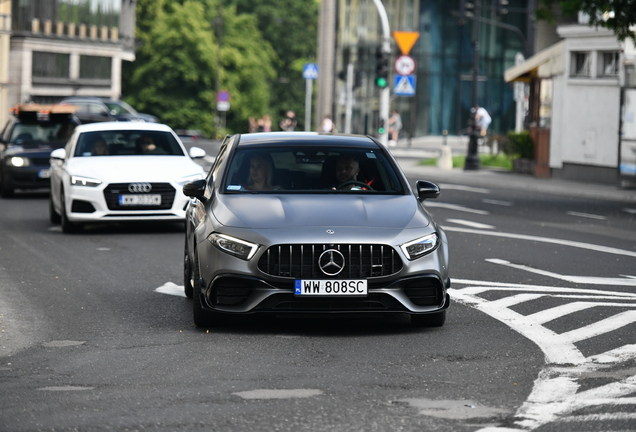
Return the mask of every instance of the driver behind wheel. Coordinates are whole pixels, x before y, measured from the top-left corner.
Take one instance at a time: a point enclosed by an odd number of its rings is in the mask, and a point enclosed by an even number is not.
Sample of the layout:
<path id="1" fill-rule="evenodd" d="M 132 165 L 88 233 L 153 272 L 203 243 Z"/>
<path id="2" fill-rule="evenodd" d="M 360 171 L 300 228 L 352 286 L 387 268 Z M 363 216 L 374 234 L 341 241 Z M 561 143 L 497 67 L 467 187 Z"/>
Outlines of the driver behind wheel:
<path id="1" fill-rule="evenodd" d="M 337 185 L 332 188 L 334 190 L 338 189 L 343 190 L 350 190 L 354 189 L 358 190 L 362 189 L 361 185 L 352 183 L 350 184 L 343 185 L 344 183 L 357 181 L 360 170 L 360 165 L 357 159 L 351 155 L 341 155 L 336 159 L 335 174 Z"/>

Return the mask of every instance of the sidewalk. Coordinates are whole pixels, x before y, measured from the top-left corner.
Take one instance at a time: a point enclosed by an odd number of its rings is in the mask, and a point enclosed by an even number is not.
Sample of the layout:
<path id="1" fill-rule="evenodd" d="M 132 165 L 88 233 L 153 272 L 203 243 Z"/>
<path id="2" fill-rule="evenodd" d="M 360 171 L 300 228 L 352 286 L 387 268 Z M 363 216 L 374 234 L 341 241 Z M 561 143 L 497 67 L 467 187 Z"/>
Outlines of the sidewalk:
<path id="1" fill-rule="evenodd" d="M 616 201 L 636 205 L 636 189 L 619 188 L 619 185 L 591 183 L 553 178 L 538 178 L 528 174 L 522 174 L 484 167 L 474 171 L 465 171 L 460 168 L 449 170 L 443 170 L 435 166 L 425 166 L 419 165 L 420 160 L 428 158 L 437 158 L 440 154 L 443 143 L 443 137 L 420 137 L 412 139 L 410 148 L 405 140 L 400 140 L 397 146 L 388 148 L 408 175 L 424 180 L 428 180 L 438 183 L 448 183 L 481 188 L 505 187 L 528 191 L 583 197 L 593 199 Z M 446 145 L 450 146 L 453 155 L 465 155 L 468 147 L 468 137 L 447 136 Z"/>

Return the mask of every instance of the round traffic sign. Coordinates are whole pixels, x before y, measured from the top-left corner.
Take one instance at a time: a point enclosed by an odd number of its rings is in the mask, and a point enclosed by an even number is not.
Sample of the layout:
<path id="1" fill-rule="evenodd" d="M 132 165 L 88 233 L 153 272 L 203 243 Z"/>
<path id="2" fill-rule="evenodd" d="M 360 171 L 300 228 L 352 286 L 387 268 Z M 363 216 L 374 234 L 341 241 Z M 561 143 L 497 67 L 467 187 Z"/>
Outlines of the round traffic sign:
<path id="1" fill-rule="evenodd" d="M 394 66 L 397 73 L 404 76 L 411 75 L 415 71 L 416 65 L 415 60 L 411 56 L 405 55 L 400 55 L 396 60 Z"/>

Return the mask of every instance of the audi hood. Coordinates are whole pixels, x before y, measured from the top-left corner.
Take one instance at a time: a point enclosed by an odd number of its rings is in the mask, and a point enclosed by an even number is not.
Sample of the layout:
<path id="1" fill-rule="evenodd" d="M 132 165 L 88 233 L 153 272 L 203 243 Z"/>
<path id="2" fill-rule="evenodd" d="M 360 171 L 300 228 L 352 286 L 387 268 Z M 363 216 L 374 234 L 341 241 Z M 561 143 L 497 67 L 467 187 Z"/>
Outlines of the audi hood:
<path id="1" fill-rule="evenodd" d="M 188 156 L 105 156 L 101 157 L 79 157 L 68 159 L 65 169 L 68 174 L 88 177 L 98 179 L 104 183 L 149 182 L 161 182 L 174 181 L 194 175 L 200 175 L 202 179 L 206 175 L 201 166 L 196 163 Z"/>

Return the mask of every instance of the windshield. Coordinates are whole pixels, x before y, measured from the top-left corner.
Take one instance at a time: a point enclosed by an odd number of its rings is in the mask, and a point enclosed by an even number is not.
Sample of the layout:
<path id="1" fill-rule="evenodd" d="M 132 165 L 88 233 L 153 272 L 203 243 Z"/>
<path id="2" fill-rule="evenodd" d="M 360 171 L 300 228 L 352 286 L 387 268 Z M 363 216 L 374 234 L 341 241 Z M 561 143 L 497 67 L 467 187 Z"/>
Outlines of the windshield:
<path id="1" fill-rule="evenodd" d="M 121 102 L 114 103 L 116 102 L 105 102 L 108 107 L 110 111 L 116 115 L 121 114 L 137 114 L 136 110 L 134 109 L 129 105 L 125 102 L 121 101 Z"/>
<path id="2" fill-rule="evenodd" d="M 10 143 L 24 147 L 39 147 L 43 144 L 53 147 L 62 147 L 71 135 L 75 127 L 74 124 L 67 122 L 51 122 L 27 123 L 16 123 L 12 131 L 9 140 Z"/>
<path id="3" fill-rule="evenodd" d="M 228 167 L 224 190 L 233 193 L 252 193 L 256 191 L 271 192 L 332 192 L 341 191 L 346 192 L 403 194 L 404 189 L 395 170 L 380 150 L 374 149 L 335 147 L 324 148 L 311 146 L 285 147 L 257 147 L 251 146 L 237 149 Z"/>
<path id="4" fill-rule="evenodd" d="M 141 155 L 154 156 L 183 156 L 185 155 L 180 145 L 171 133 L 162 131 L 124 130 L 115 130 L 111 131 L 85 132 L 80 135 L 74 153 L 74 157 L 101 156 Z"/>

